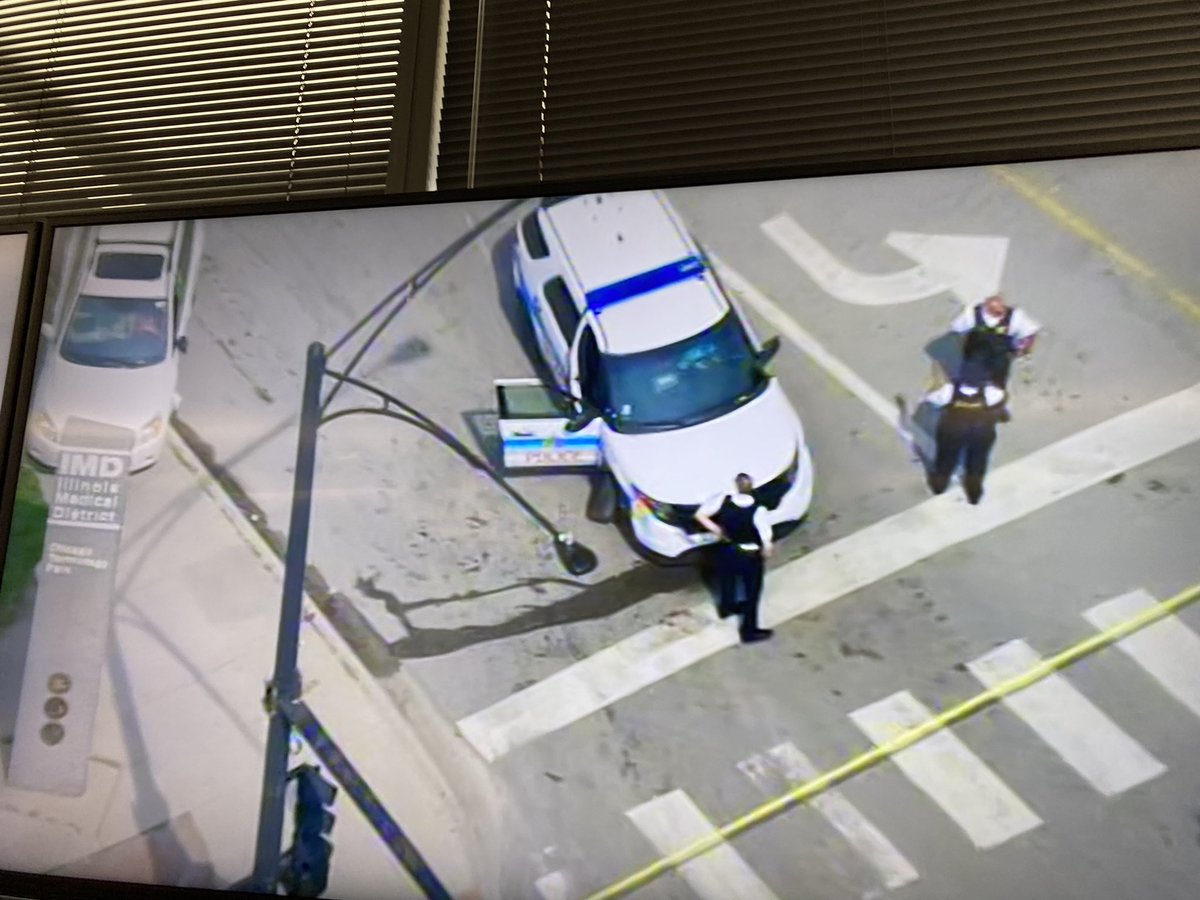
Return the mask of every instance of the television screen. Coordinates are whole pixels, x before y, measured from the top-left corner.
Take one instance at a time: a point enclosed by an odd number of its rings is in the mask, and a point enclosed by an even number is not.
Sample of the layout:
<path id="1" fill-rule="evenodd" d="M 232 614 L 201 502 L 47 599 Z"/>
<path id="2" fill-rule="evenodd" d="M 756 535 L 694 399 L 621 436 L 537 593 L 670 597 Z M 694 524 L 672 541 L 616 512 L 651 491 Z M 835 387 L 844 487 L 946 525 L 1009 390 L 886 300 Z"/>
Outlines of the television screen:
<path id="1" fill-rule="evenodd" d="M 422 872 L 455 897 L 877 897 L 920 881 L 937 896 L 1187 897 L 1200 874 L 1194 847 L 1200 681 L 1197 536 L 1200 532 L 1200 152 L 637 191 L 149 222 L 111 221 L 56 229 L 0 615 L 0 733 L 7 780 L 0 789 L 0 868 L 117 881 L 230 888 L 254 871 L 267 746 L 285 570 L 304 580 L 297 667 L 305 720 L 293 720 L 276 877 L 339 897 L 438 896 Z"/>

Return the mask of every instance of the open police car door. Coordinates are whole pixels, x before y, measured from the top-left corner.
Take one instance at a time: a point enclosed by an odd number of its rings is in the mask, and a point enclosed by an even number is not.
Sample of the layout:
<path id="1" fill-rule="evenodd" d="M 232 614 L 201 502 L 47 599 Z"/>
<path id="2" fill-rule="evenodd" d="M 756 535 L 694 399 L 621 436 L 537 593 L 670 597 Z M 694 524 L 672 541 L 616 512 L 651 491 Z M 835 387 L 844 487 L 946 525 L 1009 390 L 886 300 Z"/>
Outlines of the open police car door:
<path id="1" fill-rule="evenodd" d="M 535 378 L 498 379 L 495 383 L 499 416 L 498 425 L 502 446 L 503 466 L 505 470 L 540 469 L 569 470 L 593 470 L 602 464 L 600 437 L 601 420 L 596 418 L 578 432 L 567 432 L 572 412 L 567 399 Z"/>

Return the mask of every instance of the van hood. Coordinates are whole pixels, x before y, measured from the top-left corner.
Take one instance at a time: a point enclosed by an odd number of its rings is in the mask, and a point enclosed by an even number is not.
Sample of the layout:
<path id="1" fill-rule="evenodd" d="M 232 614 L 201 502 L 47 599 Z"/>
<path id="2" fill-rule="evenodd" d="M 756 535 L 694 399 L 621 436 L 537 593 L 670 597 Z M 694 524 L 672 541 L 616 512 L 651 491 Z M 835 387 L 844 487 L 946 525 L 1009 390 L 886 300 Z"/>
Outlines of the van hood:
<path id="1" fill-rule="evenodd" d="M 138 431 L 143 428 L 156 416 L 167 419 L 171 413 L 174 389 L 170 375 L 171 359 L 155 365 L 133 369 L 81 366 L 69 362 L 57 354 L 42 372 L 32 407 L 33 413 L 44 412 L 61 432 L 68 418 L 73 417 Z"/>
<path id="2" fill-rule="evenodd" d="M 697 505 L 731 488 L 736 474 L 746 472 L 757 486 L 778 476 L 788 467 L 804 440 L 801 420 L 773 378 L 763 393 L 749 403 L 717 419 L 681 429 L 640 434 L 622 434 L 605 429 L 604 452 L 608 466 L 653 500 L 682 505 Z"/>

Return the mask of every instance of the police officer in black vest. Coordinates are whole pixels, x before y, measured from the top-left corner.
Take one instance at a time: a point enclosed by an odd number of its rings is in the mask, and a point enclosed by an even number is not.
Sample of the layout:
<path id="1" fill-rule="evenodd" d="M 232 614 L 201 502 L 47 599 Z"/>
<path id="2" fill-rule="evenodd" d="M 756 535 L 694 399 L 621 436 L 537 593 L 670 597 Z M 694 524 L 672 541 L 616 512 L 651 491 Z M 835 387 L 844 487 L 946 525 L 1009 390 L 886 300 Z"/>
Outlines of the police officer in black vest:
<path id="1" fill-rule="evenodd" d="M 953 474 L 962 460 L 964 468 L 963 486 L 970 504 L 977 504 L 983 495 L 983 483 L 991 450 L 995 441 L 997 423 L 1005 420 L 1007 393 L 993 383 L 985 365 L 978 360 L 964 362 L 959 378 L 925 395 L 924 402 L 943 409 L 936 431 L 936 455 L 928 475 L 928 484 L 935 495 L 946 491 Z"/>
<path id="2" fill-rule="evenodd" d="M 742 642 L 751 643 L 767 639 L 773 632 L 758 626 L 758 610 L 764 581 L 765 559 L 773 552 L 772 529 L 767 519 L 767 511 L 753 495 L 753 480 L 744 473 L 736 476 L 734 492 L 713 498 L 698 509 L 695 518 L 706 529 L 718 537 L 719 541 L 715 548 L 717 572 L 720 591 L 719 612 L 722 618 L 741 612 L 740 633 Z M 742 602 L 738 602 L 739 587 L 743 595 Z"/>
<path id="3" fill-rule="evenodd" d="M 990 374 L 992 383 L 1002 389 L 1006 389 L 1012 358 L 1029 355 L 1041 326 L 1021 309 L 1009 306 L 1001 295 L 993 295 L 983 302 L 964 310 L 953 322 L 950 329 L 954 333 L 964 335 L 962 354 L 964 363 L 977 362 L 983 365 Z"/>

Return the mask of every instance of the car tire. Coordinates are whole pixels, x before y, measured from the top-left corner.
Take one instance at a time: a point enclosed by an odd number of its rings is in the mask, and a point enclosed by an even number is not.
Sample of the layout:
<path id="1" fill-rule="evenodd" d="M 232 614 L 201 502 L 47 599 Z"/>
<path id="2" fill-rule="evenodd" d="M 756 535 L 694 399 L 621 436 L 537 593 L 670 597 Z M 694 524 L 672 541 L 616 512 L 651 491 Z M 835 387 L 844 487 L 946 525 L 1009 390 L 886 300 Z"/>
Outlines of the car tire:
<path id="1" fill-rule="evenodd" d="M 586 516 L 591 521 L 603 524 L 610 524 L 616 519 L 620 490 L 615 479 L 610 473 L 605 472 L 593 477 L 590 494 L 587 503 Z"/>

